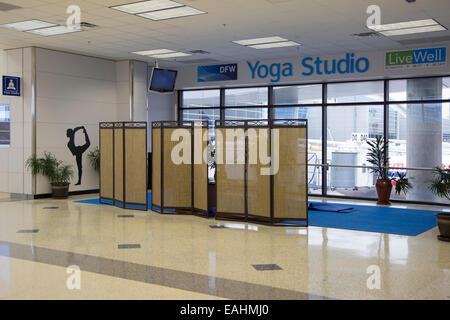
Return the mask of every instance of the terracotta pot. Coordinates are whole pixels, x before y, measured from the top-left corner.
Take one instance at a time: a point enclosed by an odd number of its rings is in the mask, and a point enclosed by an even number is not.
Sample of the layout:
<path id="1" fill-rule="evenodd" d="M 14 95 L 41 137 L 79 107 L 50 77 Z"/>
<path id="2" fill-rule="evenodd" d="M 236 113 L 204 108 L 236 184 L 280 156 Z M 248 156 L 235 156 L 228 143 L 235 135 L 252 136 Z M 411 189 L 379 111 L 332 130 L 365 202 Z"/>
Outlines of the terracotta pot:
<path id="1" fill-rule="evenodd" d="M 392 189 L 392 182 L 389 180 L 384 180 L 378 179 L 376 183 L 376 189 L 378 197 L 378 201 L 377 204 L 380 205 L 391 205 L 390 201 L 389 201 Z"/>
<path id="2" fill-rule="evenodd" d="M 52 183 L 52 198 L 57 199 L 66 199 L 68 198 L 69 184 L 63 185 L 53 185 Z"/>
<path id="3" fill-rule="evenodd" d="M 437 214 L 436 214 L 438 225 L 438 226 L 440 233 L 440 237 L 439 235 L 437 239 L 445 241 L 450 241 L 450 213 L 439 213 Z"/>

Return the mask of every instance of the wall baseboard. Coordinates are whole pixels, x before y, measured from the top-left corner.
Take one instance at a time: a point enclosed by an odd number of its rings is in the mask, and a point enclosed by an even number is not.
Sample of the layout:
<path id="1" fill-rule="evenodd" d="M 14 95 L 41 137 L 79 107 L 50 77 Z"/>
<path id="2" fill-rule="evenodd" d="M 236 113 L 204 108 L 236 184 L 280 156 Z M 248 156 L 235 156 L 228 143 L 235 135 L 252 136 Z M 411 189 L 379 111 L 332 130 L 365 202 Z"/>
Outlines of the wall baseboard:
<path id="1" fill-rule="evenodd" d="M 69 196 L 77 195 L 92 194 L 99 193 L 99 189 L 94 189 L 90 190 L 74 191 L 69 192 Z M 38 194 L 33 196 L 35 200 L 36 199 L 40 199 L 51 198 L 52 196 L 52 194 L 48 193 L 50 194 Z"/>

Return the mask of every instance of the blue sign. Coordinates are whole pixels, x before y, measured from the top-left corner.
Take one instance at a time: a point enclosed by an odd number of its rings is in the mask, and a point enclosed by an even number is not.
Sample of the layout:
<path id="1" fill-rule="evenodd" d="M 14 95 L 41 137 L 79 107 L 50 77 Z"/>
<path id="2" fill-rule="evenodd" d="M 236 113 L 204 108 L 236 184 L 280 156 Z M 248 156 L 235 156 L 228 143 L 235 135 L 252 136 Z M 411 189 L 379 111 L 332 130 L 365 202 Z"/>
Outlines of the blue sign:
<path id="1" fill-rule="evenodd" d="M 198 82 L 221 81 L 238 80 L 238 64 L 223 64 L 225 65 L 220 65 L 198 66 Z"/>
<path id="2" fill-rule="evenodd" d="M 263 64 L 259 61 L 253 63 L 248 61 L 247 64 L 251 72 L 252 79 L 258 78 L 263 79 L 270 77 L 270 82 L 276 83 L 276 82 L 280 81 L 281 77 L 293 77 L 293 67 L 292 63 L 288 62 L 284 63 L 273 63 L 269 65 Z"/>
<path id="3" fill-rule="evenodd" d="M 303 76 L 320 75 L 345 74 L 364 73 L 368 71 L 370 67 L 370 62 L 368 58 L 364 57 L 358 57 L 353 53 L 346 53 L 345 57 L 338 59 L 322 59 L 319 57 L 307 57 L 303 58 L 301 64 L 305 71 L 301 72 Z"/>
<path id="4" fill-rule="evenodd" d="M 7 76 L 3 76 L 3 95 L 8 96 L 21 96 L 20 78 L 18 77 Z"/>

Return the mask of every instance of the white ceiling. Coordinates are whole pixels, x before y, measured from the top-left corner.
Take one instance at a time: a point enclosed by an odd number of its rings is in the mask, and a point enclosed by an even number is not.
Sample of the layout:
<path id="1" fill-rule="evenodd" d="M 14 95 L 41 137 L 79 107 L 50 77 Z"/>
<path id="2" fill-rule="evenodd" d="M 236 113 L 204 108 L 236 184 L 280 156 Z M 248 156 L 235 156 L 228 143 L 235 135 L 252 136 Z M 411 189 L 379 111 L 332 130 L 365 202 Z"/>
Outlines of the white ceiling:
<path id="1" fill-rule="evenodd" d="M 189 57 L 177 58 L 160 64 L 173 66 L 182 65 L 180 61 L 204 59 L 212 59 L 229 62 L 246 59 L 267 59 L 319 54 L 324 55 L 344 52 L 348 50 L 365 51 L 413 47 L 426 39 L 450 37 L 450 31 L 444 31 L 404 36 L 359 38 L 350 35 L 352 34 L 371 31 L 365 27 L 367 17 L 366 10 L 369 5 L 378 4 L 382 9 L 382 24 L 433 18 L 450 29 L 450 0 L 419 0 L 410 4 L 403 0 L 204 0 L 175 0 L 206 12 L 202 15 L 166 20 L 158 22 L 131 15 L 108 8 L 110 6 L 134 2 L 138 0 L 0 0 L 0 2 L 12 4 L 23 8 L 0 13 L 0 24 L 33 19 L 39 19 L 50 22 L 64 24 L 68 16 L 66 9 L 69 5 L 76 4 L 81 7 L 82 20 L 99 26 L 89 31 L 46 37 L 0 28 L 0 49 L 35 46 L 74 52 L 117 60 L 130 59 L 153 61 L 129 52 L 164 48 L 178 51 L 205 50 L 211 54 L 196 54 Z M 281 48 L 261 50 L 244 47 L 230 42 L 236 40 L 272 36 L 276 35 L 302 43 L 301 47 Z M 413 41 L 405 45 L 400 42 L 407 40 Z"/>

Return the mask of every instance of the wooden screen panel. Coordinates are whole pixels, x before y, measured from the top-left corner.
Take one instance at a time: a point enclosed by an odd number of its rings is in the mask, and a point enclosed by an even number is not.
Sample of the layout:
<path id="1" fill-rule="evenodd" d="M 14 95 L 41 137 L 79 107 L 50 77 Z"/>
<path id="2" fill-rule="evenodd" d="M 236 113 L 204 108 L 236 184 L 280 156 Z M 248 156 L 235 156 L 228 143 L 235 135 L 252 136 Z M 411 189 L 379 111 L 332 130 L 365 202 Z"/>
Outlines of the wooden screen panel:
<path id="1" fill-rule="evenodd" d="M 222 213 L 226 213 L 245 214 L 245 186 L 244 182 L 245 174 L 245 163 L 238 161 L 238 155 L 245 155 L 245 145 L 242 140 L 238 141 L 232 133 L 233 132 L 244 135 L 244 129 L 240 128 L 232 129 L 216 128 L 216 137 L 221 137 L 222 143 L 219 138 L 216 142 L 216 155 L 218 155 L 216 170 L 217 182 L 216 180 L 217 190 L 217 212 Z M 234 152 L 234 164 L 227 164 L 227 153 L 230 157 Z M 220 159 L 219 155 L 221 151 L 224 159 Z"/>
<path id="2" fill-rule="evenodd" d="M 123 159 L 123 128 L 115 128 L 114 131 L 114 187 L 115 185 L 114 192 L 114 199 L 117 201 L 123 202 L 123 164 L 124 166 Z"/>
<path id="3" fill-rule="evenodd" d="M 203 150 L 206 150 L 207 146 L 207 141 L 203 141 L 203 137 L 207 135 L 208 129 L 206 128 L 196 128 L 194 131 L 194 151 L 198 158 L 194 165 L 194 208 L 199 210 L 208 211 L 208 173 L 208 169 L 207 162 L 203 160 Z"/>
<path id="4" fill-rule="evenodd" d="M 247 146 L 248 154 L 247 192 L 248 206 L 248 215 L 259 216 L 270 218 L 270 175 L 267 174 L 270 167 L 270 163 L 262 163 L 263 160 L 265 162 L 270 155 L 270 128 L 264 128 L 258 129 L 252 128 L 248 128 L 248 142 Z"/>
<path id="5" fill-rule="evenodd" d="M 192 195 L 191 191 L 192 187 L 191 181 L 192 175 L 192 167 L 190 163 L 191 157 L 191 129 L 183 128 L 164 128 L 163 138 L 164 142 L 163 179 L 163 207 L 182 208 L 192 208 Z M 180 141 L 171 141 L 171 137 L 175 130 L 186 130 L 187 135 L 183 141 L 185 144 L 186 148 L 184 149 L 185 155 L 190 161 L 187 163 L 176 164 L 172 158 L 172 151 L 174 147 L 180 143 Z"/>
<path id="6" fill-rule="evenodd" d="M 125 187 L 125 199 L 126 203 L 146 205 L 147 201 L 147 134 L 146 127 L 141 128 L 125 128 Z"/>
<path id="7" fill-rule="evenodd" d="M 161 206 L 161 147 L 161 130 L 163 129 L 157 128 L 153 128 L 152 131 L 152 203 L 157 206 Z"/>
<path id="8" fill-rule="evenodd" d="M 307 219 L 307 129 L 300 127 L 287 127 L 285 128 L 275 128 L 279 133 L 279 139 L 278 143 L 279 147 L 279 166 L 278 173 L 274 175 L 274 218 L 282 218 L 303 219 Z"/>
<path id="9" fill-rule="evenodd" d="M 100 197 L 102 198 L 113 199 L 114 195 L 113 180 L 114 180 L 113 163 L 113 132 L 112 128 L 100 128 Z"/>

